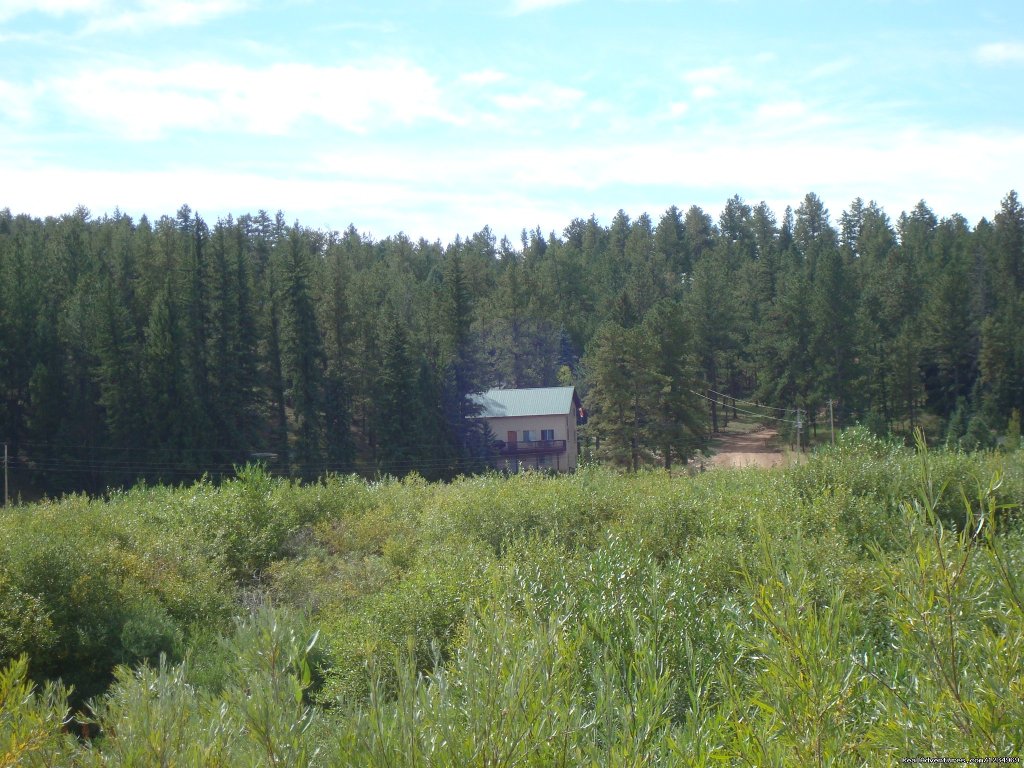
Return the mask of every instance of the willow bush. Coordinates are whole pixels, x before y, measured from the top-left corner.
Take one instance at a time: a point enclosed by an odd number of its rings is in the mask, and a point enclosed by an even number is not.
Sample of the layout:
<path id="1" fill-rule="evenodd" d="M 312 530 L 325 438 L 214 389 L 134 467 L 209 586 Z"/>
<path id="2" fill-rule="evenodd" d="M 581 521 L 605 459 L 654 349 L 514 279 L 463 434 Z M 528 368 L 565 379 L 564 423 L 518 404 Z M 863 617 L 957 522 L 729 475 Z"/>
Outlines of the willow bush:
<path id="1" fill-rule="evenodd" d="M 369 483 L 342 476 L 306 486 L 273 479 L 252 468 L 220 487 L 138 488 L 100 500 L 75 497 L 0 513 L 0 766 L 257 765 L 502 766 L 613 765 L 896 765 L 913 756 L 1017 756 L 1024 739 L 1024 538 L 1024 453 L 908 450 L 858 430 L 845 433 L 805 464 L 784 470 L 713 471 L 688 479 L 652 471 L 627 476 L 591 466 L 570 477 L 492 475 L 433 485 L 415 477 Z"/>

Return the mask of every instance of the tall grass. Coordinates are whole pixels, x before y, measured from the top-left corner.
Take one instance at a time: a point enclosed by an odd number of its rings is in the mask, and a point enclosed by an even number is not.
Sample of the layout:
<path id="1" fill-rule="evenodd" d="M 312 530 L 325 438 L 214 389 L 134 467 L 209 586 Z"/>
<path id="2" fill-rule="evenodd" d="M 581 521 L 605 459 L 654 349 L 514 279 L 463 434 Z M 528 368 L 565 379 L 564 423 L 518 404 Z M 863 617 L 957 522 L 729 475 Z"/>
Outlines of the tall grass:
<path id="1" fill-rule="evenodd" d="M 914 756 L 1017 756 L 1024 741 L 1024 531 L 1024 454 L 910 451 L 854 431 L 801 465 L 784 470 L 713 471 L 692 479 L 657 472 L 626 476 L 590 467 L 569 478 L 484 476 L 436 486 L 415 478 L 371 483 L 340 477 L 306 487 L 272 480 L 253 469 L 223 488 L 136 489 L 101 503 L 80 498 L 17 509 L 0 517 L 0 651 L 8 660 L 0 681 L 0 765 L 277 765 L 468 766 L 651 765 L 893 765 Z M 92 686 L 77 694 L 47 682 L 58 677 Z M 67 667 L 73 658 L 90 662 L 89 676 Z"/>

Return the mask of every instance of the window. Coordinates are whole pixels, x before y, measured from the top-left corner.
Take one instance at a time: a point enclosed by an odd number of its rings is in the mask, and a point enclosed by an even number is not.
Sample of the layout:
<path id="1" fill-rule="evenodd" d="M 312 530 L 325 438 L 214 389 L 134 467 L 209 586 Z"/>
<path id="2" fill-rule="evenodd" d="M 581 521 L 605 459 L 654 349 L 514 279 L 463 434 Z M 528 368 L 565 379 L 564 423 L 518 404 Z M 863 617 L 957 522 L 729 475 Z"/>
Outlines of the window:
<path id="1" fill-rule="evenodd" d="M 538 439 L 536 430 L 523 430 L 523 442 L 530 442 L 535 441 Z"/>
<path id="2" fill-rule="evenodd" d="M 552 457 L 549 455 L 540 455 L 537 460 L 537 464 L 538 468 L 552 468 Z"/>
<path id="3" fill-rule="evenodd" d="M 541 431 L 541 440 L 546 441 L 554 441 L 554 429 L 546 429 Z"/>

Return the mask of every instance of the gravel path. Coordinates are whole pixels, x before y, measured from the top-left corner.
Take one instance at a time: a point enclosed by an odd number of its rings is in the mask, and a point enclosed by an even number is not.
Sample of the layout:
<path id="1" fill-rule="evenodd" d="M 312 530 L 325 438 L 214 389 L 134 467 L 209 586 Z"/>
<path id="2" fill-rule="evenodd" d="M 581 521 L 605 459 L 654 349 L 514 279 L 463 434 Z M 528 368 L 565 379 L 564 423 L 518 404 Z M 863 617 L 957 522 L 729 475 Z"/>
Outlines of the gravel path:
<path id="1" fill-rule="evenodd" d="M 748 466 L 771 467 L 783 464 L 785 459 L 781 449 L 775 445 L 776 429 L 764 428 L 750 432 L 733 432 L 727 429 L 719 433 L 712 442 L 712 448 L 715 452 L 709 462 L 711 466 L 722 467 L 743 467 Z"/>

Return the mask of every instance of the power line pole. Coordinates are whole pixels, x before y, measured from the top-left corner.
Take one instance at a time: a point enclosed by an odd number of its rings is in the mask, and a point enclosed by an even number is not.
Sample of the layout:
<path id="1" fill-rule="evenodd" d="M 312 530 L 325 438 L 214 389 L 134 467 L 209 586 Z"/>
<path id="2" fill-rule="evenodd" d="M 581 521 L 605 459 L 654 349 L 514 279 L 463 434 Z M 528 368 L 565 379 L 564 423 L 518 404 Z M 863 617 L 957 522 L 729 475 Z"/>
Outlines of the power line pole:
<path id="1" fill-rule="evenodd" d="M 8 484 L 8 445 L 5 441 L 4 446 L 3 464 L 4 466 L 4 506 L 5 508 L 9 505 Z"/>
<path id="2" fill-rule="evenodd" d="M 803 424 L 802 421 L 802 414 L 800 409 L 798 407 L 797 412 L 796 422 L 797 446 L 798 452 L 802 452 L 802 438 L 801 433 Z"/>
<path id="3" fill-rule="evenodd" d="M 834 429 L 833 406 L 833 401 L 830 397 L 829 402 L 830 431 L 831 438 L 831 442 L 834 446 L 835 442 Z"/>

